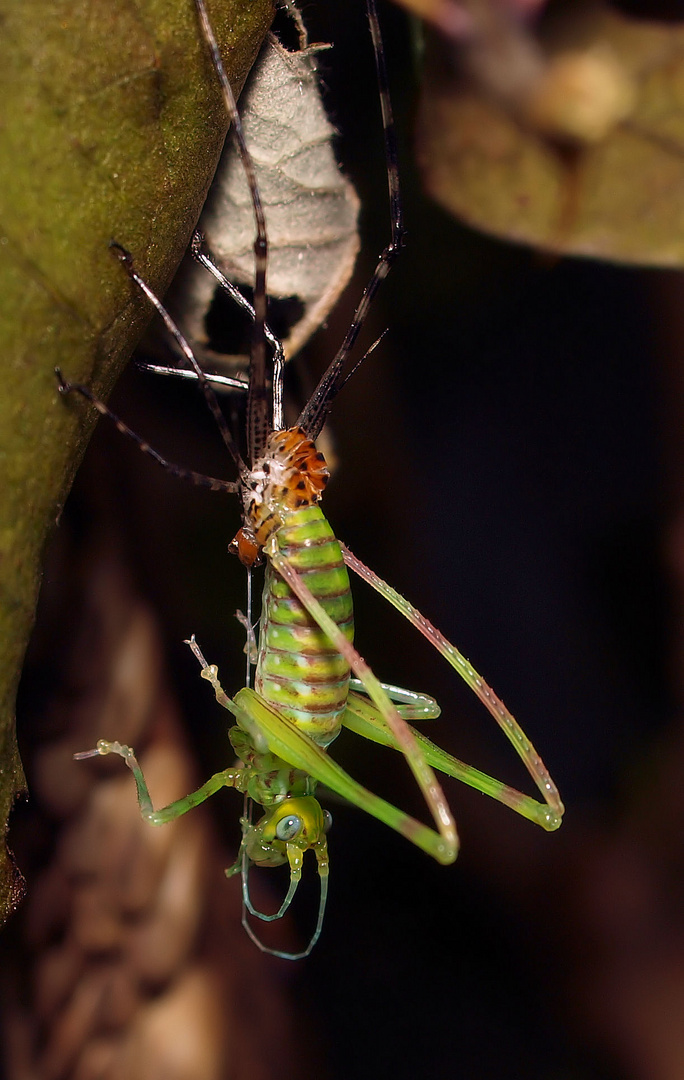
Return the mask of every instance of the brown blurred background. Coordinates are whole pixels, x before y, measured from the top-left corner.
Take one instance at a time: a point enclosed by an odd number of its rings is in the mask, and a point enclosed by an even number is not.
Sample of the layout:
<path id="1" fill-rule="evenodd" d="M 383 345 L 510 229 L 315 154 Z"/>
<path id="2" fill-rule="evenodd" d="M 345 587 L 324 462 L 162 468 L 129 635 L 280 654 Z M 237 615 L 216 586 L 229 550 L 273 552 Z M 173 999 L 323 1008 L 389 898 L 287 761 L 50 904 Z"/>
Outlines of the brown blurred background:
<path id="1" fill-rule="evenodd" d="M 159 1044 L 167 1048 L 214 1002 L 220 1018 L 197 1039 L 205 1056 L 202 1068 L 172 1053 L 167 1075 L 270 1077 L 459 1077 L 476 1080 L 674 1080 L 684 1076 L 684 951 L 682 585 L 684 579 L 683 288 L 679 274 L 544 257 L 467 231 L 425 200 L 412 164 L 410 140 L 416 93 L 411 45 L 403 15 L 389 10 L 383 22 L 399 124 L 408 245 L 374 309 L 368 343 L 387 326 L 390 332 L 335 405 L 332 429 L 339 465 L 326 496 L 325 510 L 339 536 L 366 562 L 416 603 L 489 679 L 536 743 L 561 790 L 568 812 L 560 834 L 547 835 L 469 790 L 447 784 L 463 842 L 456 867 L 442 869 L 376 822 L 331 800 L 331 892 L 322 939 L 311 958 L 297 966 L 259 956 L 238 927 L 239 885 L 221 876 L 237 848 L 240 796 L 229 792 L 208 804 L 203 833 L 187 841 L 204 851 L 185 917 L 186 946 L 173 971 L 141 967 L 127 933 L 157 901 L 121 899 L 120 926 L 108 941 L 79 931 L 76 896 L 111 849 L 115 876 L 131 872 L 133 822 L 122 852 L 90 825 L 93 857 L 78 859 L 80 819 L 98 784 L 120 777 L 121 769 L 82 765 L 82 780 L 54 745 L 75 749 L 74 710 L 100 724 L 128 635 L 142 618 L 148 644 L 125 692 L 145 698 L 143 744 L 173 748 L 191 784 L 227 764 L 226 724 L 181 641 L 193 631 L 229 689 L 242 685 L 242 632 L 232 613 L 244 605 L 242 568 L 225 551 L 239 521 L 235 505 L 165 477 L 113 432 L 100 425 L 48 562 L 41 611 L 21 698 L 20 733 L 34 799 L 16 812 L 15 845 L 34 892 L 12 924 L 24 952 L 5 961 L 10 1030 L 27 1032 L 24 1050 L 11 1046 L 6 1078 L 137 1075 L 132 1064 L 117 1074 L 113 1050 L 155 1005 L 162 1005 L 191 970 L 206 982 L 177 1012 L 160 1010 Z M 289 380 L 292 399 L 330 359 L 388 230 L 379 121 L 362 13 L 345 8 L 312 25 L 311 39 L 336 41 L 324 75 L 344 162 L 362 196 L 363 249 L 355 284 Z M 513 783 L 525 783 L 512 751 L 453 674 L 392 611 L 356 585 L 358 645 L 381 678 L 435 694 L 444 711 L 430 734 L 454 754 Z M 218 438 L 190 389 L 131 371 L 117 390 L 111 406 L 167 456 L 213 475 L 231 475 Z M 334 756 L 373 789 L 420 814 L 420 800 L 400 760 L 343 735 Z M 100 1018 L 67 1023 L 68 1003 L 96 966 L 136 985 L 135 995 L 101 996 Z M 315 915 L 316 881 L 311 865 L 308 884 L 282 932 L 289 942 L 306 941 Z M 50 997 L 45 955 L 60 946 L 64 975 Z M 73 1031 L 110 1048 L 87 1059 Z M 63 1057 L 45 1055 L 61 1015 Z M 140 1077 L 156 1077 L 158 1060 L 137 1058 Z M 125 772 L 122 794 L 133 805 L 133 783 Z M 70 798 L 60 799 L 59 758 Z M 59 879 L 59 901 L 50 898 L 50 879 Z M 123 738 L 110 726 L 93 737 Z"/>

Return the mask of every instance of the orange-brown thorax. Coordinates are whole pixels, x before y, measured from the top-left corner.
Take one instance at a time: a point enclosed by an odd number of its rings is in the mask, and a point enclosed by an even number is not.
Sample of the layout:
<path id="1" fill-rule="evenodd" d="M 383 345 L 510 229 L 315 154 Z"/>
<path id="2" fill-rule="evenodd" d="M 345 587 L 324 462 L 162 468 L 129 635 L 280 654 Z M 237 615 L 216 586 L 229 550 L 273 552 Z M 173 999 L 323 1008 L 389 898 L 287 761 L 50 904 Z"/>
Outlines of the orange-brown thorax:
<path id="1" fill-rule="evenodd" d="M 329 473 L 323 456 L 300 427 L 273 432 L 269 438 L 263 456 L 256 461 L 243 483 L 243 499 L 245 523 L 232 542 L 242 562 L 249 567 L 255 563 L 262 548 L 274 531 L 280 527 L 288 512 L 318 503 L 329 478 Z"/>

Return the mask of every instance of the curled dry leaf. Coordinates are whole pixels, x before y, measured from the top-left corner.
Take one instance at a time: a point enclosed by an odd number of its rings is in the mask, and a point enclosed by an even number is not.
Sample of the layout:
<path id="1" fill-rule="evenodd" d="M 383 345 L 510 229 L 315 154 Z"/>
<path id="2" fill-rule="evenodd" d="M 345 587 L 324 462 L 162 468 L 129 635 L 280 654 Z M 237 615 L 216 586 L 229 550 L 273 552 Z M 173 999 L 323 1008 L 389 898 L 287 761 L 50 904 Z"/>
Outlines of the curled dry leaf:
<path id="1" fill-rule="evenodd" d="M 684 260 L 684 208 L 678 194 L 684 182 L 684 120 L 680 85 L 684 68 L 684 30 L 675 25 L 631 19 L 600 4 L 566 4 L 557 16 L 540 20 L 538 40 L 520 20 L 508 24 L 507 50 L 518 65 L 508 93 L 501 93 L 502 76 L 499 70 L 497 87 L 488 76 L 487 42 L 461 42 L 459 56 L 436 44 L 426 78 L 418 122 L 418 154 L 426 186 L 438 202 L 471 225 L 507 239 L 559 252 L 654 265 L 679 266 Z M 520 64 L 521 49 L 510 44 L 523 41 L 529 63 Z"/>
<path id="2" fill-rule="evenodd" d="M 354 189 L 337 164 L 333 142 L 335 134 L 322 102 L 315 56 L 325 46 L 313 46 L 289 52 L 273 34 L 268 36 L 239 103 L 245 138 L 254 162 L 256 178 L 267 220 L 269 251 L 267 283 L 273 313 L 273 299 L 286 301 L 294 313 L 285 332 L 281 331 L 286 358 L 293 356 L 324 321 L 351 277 L 359 247 L 357 224 L 359 201 Z M 226 276 L 238 285 L 254 287 L 254 230 L 253 209 L 243 167 L 234 144 L 228 142 L 199 224 L 210 248 Z M 176 293 L 176 310 L 183 327 L 193 341 L 209 345 L 226 361 L 232 360 L 220 341 L 215 343 L 205 319 L 219 288 L 203 268 L 190 259 L 181 274 Z"/>
<path id="3" fill-rule="evenodd" d="M 57 395 L 54 368 L 61 365 L 67 377 L 91 383 L 99 393 L 108 393 L 150 314 L 107 249 L 113 237 L 130 248 L 154 289 L 163 292 L 189 240 L 219 156 L 227 125 L 214 74 L 199 34 L 193 3 L 185 0 L 117 5 L 97 0 L 9 0 L 3 6 L 0 52 L 0 98 L 4 107 L 0 135 L 0 322 L 6 379 L 0 402 L 0 496 L 3 510 L 0 559 L 0 831 L 23 779 L 14 737 L 14 698 L 37 595 L 41 555 L 93 426 L 93 418 L 65 405 Z M 239 85 L 247 73 L 272 16 L 271 0 L 216 0 L 211 11 L 220 41 L 229 58 L 229 75 Z M 15 904 L 22 886 L 0 838 L 0 917 Z"/>

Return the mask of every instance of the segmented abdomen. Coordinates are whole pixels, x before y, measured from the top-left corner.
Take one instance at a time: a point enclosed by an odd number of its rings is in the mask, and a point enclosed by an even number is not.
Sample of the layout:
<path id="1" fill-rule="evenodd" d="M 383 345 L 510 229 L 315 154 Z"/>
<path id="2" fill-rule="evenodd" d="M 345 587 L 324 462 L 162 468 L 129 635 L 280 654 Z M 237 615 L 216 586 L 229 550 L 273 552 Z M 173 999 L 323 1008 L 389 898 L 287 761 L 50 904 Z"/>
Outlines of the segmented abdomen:
<path id="1" fill-rule="evenodd" d="M 276 572 L 269 566 L 266 570 L 255 686 L 257 692 L 322 746 L 327 746 L 337 735 L 347 699 L 349 676 L 348 665 Z M 307 586 L 349 640 L 353 640 L 353 611 L 347 571 L 330 525 L 317 505 L 290 511 L 276 534 L 279 549 L 300 575 Z"/>

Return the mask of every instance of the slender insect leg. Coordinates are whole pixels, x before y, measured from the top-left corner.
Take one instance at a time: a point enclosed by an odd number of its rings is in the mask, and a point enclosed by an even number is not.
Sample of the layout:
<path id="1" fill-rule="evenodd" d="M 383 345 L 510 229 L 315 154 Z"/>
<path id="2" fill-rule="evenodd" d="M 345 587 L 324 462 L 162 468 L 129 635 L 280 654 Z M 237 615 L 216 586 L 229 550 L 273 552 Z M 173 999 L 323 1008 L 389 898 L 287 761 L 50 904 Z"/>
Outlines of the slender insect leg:
<path id="1" fill-rule="evenodd" d="M 218 266 L 215 258 L 203 250 L 203 236 L 196 230 L 191 245 L 192 255 L 214 278 L 218 284 L 233 300 L 236 304 L 249 314 L 252 320 L 256 323 L 256 310 L 236 287 L 227 279 Z M 283 383 L 285 359 L 282 344 L 266 323 L 263 329 L 267 340 L 273 350 L 273 387 L 272 422 L 274 430 L 280 430 L 284 427 L 283 408 Z"/>
<path id="2" fill-rule="evenodd" d="M 238 487 L 237 483 L 207 476 L 174 464 L 163 457 L 131 429 L 104 403 L 93 394 L 88 387 L 81 384 L 71 383 L 65 380 L 60 369 L 56 367 L 55 372 L 58 382 L 59 392 L 65 397 L 72 393 L 78 393 L 93 405 L 101 415 L 113 422 L 119 432 L 134 442 L 140 450 L 173 476 L 211 490 L 235 493 Z"/>
<path id="3" fill-rule="evenodd" d="M 161 809 L 155 810 L 153 806 L 145 778 L 132 748 L 115 741 L 99 740 L 96 749 L 74 754 L 76 761 L 112 753 L 121 756 L 133 774 L 136 784 L 139 805 L 143 819 L 152 825 L 158 826 L 174 820 L 204 801 L 223 787 L 231 787 L 243 791 L 246 781 L 245 770 L 240 768 L 224 770 L 215 774 L 199 789 Z"/>
<path id="4" fill-rule="evenodd" d="M 278 910 L 275 914 L 267 914 L 262 912 L 255 908 L 251 900 L 248 885 L 248 874 L 241 874 L 243 903 L 248 912 L 262 921 L 267 922 L 277 921 L 283 917 L 289 908 L 294 897 L 301 878 L 301 869 L 297 877 L 291 872 L 289 888 Z"/>
<path id="5" fill-rule="evenodd" d="M 441 714 L 441 709 L 436 700 L 429 695 L 404 689 L 391 684 L 381 683 L 382 688 L 396 707 L 403 719 L 420 720 L 437 719 Z M 350 690 L 362 695 L 365 693 L 363 684 L 360 680 L 351 678 L 350 683 Z"/>
<path id="6" fill-rule="evenodd" d="M 292 953 L 268 947 L 262 942 L 249 924 L 246 905 L 243 906 L 242 925 L 251 941 L 264 953 L 286 960 L 299 960 L 308 957 L 319 939 L 323 925 L 328 892 L 328 869 L 327 848 L 323 856 L 316 848 L 320 886 L 319 906 L 315 929 L 305 949 L 297 953 Z"/>
<path id="7" fill-rule="evenodd" d="M 196 371 L 167 365 L 149 363 L 142 361 L 136 361 L 136 367 L 147 373 L 192 381 L 199 381 Z M 248 389 L 248 384 L 245 378 L 226 376 L 208 372 L 204 374 L 207 382 L 213 387 L 221 389 L 228 389 L 237 391 L 241 393 L 246 393 Z"/>
<path id="8" fill-rule="evenodd" d="M 400 192 L 396 135 L 389 92 L 384 50 L 381 33 L 374 0 L 367 0 L 368 15 L 373 43 L 379 94 L 382 114 L 390 209 L 391 239 L 379 257 L 375 270 L 365 288 L 342 344 L 299 417 L 298 423 L 313 440 L 320 433 L 334 398 L 345 380 L 344 368 L 348 357 L 357 340 L 379 287 L 388 274 L 403 246 L 404 238 L 403 213 Z"/>
<path id="9" fill-rule="evenodd" d="M 548 806 L 489 775 L 463 762 L 436 745 L 415 728 L 411 728 L 414 736 L 430 766 L 498 801 L 548 831 L 554 831 L 561 823 L 560 818 L 551 818 Z M 343 726 L 361 737 L 401 752 L 401 748 L 381 715 L 368 699 L 352 694 L 349 699 L 347 709 L 343 717 Z"/>
<path id="10" fill-rule="evenodd" d="M 545 800 L 543 805 L 519 793 L 515 796 L 523 802 L 513 807 L 551 832 L 560 826 L 564 808 L 557 788 L 540 756 L 518 723 L 497 695 L 460 652 L 416 608 L 354 556 L 344 544 L 340 544 L 345 563 L 409 620 L 458 673 L 486 707 L 515 749 Z M 499 800 L 510 805 L 505 797 Z"/>
<path id="11" fill-rule="evenodd" d="M 216 39 L 203 0 L 195 0 L 203 36 L 207 44 L 220 84 L 226 110 L 231 122 L 231 130 L 237 146 L 249 188 L 253 207 L 256 230 L 254 245 L 255 271 L 254 306 L 255 313 L 250 368 L 250 388 L 248 402 L 248 450 L 252 462 L 262 452 L 269 434 L 271 419 L 266 370 L 266 339 L 267 303 L 266 276 L 268 256 L 268 242 L 263 208 L 252 159 L 245 142 L 241 121 L 231 86 L 226 74 Z"/>
<path id="12" fill-rule="evenodd" d="M 198 644 L 197 644 L 194 633 L 189 640 L 188 638 L 183 642 L 188 645 L 200 664 L 201 668 L 201 676 L 211 683 L 217 702 L 225 708 L 234 713 L 235 713 L 235 706 L 233 701 L 224 691 L 218 678 L 218 669 L 216 665 L 211 665 L 206 661 Z"/>
<path id="13" fill-rule="evenodd" d="M 291 870 L 289 884 L 287 892 L 277 912 L 269 915 L 256 908 L 252 902 L 249 887 L 250 862 L 246 843 L 249 830 L 252 826 L 251 813 L 253 805 L 252 800 L 247 798 L 249 816 L 241 819 L 243 831 L 243 838 L 238 859 L 232 868 L 226 871 L 226 875 L 230 876 L 239 870 L 241 878 L 242 902 L 242 921 L 244 927 L 247 912 L 264 922 L 275 921 L 283 917 L 289 908 L 296 893 L 301 877 L 301 873 L 296 877 Z M 251 938 L 262 948 L 261 943 L 255 938 Z"/>
<path id="14" fill-rule="evenodd" d="M 239 470 L 244 470 L 244 466 L 215 394 L 186 339 L 159 299 L 136 270 L 130 253 L 119 244 L 112 242 L 109 247 L 121 263 L 131 279 L 135 283 L 162 318 L 167 328 L 177 343 L 188 365 L 196 374 L 207 404 L 219 429 L 225 445 Z"/>
<path id="15" fill-rule="evenodd" d="M 201 677 L 207 680 L 213 688 L 217 702 L 235 716 L 243 730 L 248 732 L 257 751 L 263 752 L 270 748 L 257 718 L 255 718 L 250 710 L 243 707 L 230 697 L 224 690 L 218 677 L 218 669 L 216 665 L 207 662 L 193 634 L 190 639 L 183 642 L 188 645 L 201 666 Z"/>

